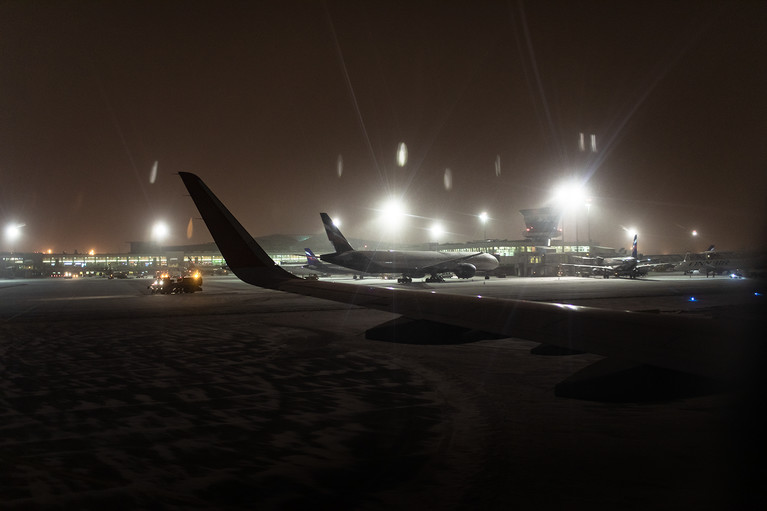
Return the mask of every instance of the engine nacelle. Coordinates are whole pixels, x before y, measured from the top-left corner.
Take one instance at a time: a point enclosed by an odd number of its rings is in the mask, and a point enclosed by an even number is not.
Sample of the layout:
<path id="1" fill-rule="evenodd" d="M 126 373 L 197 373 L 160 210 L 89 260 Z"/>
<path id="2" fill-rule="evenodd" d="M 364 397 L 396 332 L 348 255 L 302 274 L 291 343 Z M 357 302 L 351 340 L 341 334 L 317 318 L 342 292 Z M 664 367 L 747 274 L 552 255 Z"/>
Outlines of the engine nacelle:
<path id="1" fill-rule="evenodd" d="M 459 278 L 467 278 L 465 279 L 471 278 L 475 275 L 476 271 L 476 267 L 472 264 L 468 263 L 459 263 L 454 273 Z"/>

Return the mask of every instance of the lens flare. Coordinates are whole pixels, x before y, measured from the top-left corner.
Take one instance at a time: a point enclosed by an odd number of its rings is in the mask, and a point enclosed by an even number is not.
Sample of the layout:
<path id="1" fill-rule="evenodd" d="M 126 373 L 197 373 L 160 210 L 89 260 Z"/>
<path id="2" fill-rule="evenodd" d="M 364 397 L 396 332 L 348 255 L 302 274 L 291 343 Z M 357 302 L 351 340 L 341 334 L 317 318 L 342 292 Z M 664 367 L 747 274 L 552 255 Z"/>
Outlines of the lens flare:
<path id="1" fill-rule="evenodd" d="M 445 190 L 451 190 L 452 188 L 452 173 L 450 168 L 446 168 L 444 172 L 443 182 L 444 184 Z"/>
<path id="2" fill-rule="evenodd" d="M 400 167 L 404 167 L 406 165 L 408 156 L 408 152 L 406 144 L 403 142 L 401 142 L 398 147 L 397 154 L 397 163 Z"/>
<path id="3" fill-rule="evenodd" d="M 158 161 L 155 161 L 153 165 L 152 169 L 150 173 L 150 178 L 149 180 L 150 184 L 154 184 L 157 178 L 158 170 Z"/>

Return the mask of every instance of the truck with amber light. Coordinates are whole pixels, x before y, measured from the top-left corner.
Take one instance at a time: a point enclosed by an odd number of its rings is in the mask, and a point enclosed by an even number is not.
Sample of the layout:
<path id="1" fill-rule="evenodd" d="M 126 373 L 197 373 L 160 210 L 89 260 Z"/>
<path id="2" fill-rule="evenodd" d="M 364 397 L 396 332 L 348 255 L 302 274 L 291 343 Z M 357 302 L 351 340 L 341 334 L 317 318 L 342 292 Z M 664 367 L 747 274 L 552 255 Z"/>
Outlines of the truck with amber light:
<path id="1" fill-rule="evenodd" d="M 202 290 L 202 275 L 198 272 L 188 274 L 177 277 L 172 277 L 166 273 L 160 275 L 147 287 L 152 294 L 169 294 L 192 293 Z"/>

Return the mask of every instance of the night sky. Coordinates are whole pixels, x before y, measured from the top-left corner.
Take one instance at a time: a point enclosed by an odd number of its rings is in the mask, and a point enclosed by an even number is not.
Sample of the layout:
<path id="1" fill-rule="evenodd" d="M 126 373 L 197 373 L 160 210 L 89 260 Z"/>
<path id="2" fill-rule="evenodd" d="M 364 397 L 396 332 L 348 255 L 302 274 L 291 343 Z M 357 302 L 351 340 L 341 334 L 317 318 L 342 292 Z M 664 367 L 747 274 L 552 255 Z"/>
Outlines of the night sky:
<path id="1" fill-rule="evenodd" d="M 14 250 L 121 252 L 131 240 L 148 240 L 153 222 L 162 218 L 171 226 L 170 245 L 211 241 L 176 172 L 198 173 L 253 235 L 322 233 L 321 210 L 338 218 L 346 237 L 372 239 L 396 236 L 381 228 L 378 209 L 389 194 L 402 198 L 410 215 L 395 238 L 413 243 L 433 238 L 427 229 L 439 218 L 447 232 L 438 239 L 463 242 L 484 236 L 477 214 L 488 211 L 487 237 L 519 240 L 524 226 L 519 210 L 547 205 L 555 185 L 567 177 L 586 182 L 592 202 L 588 220 L 582 204 L 564 218 L 567 240 L 592 238 L 605 246 L 628 246 L 626 227 L 639 230 L 640 251 L 648 254 L 703 249 L 714 243 L 721 250 L 767 247 L 767 2 L 465 2 L 384 1 L 340 2 L 5 2 L 0 5 L 0 223 L 25 223 Z M 596 135 L 597 153 L 579 151 L 580 133 Z M 397 166 L 397 146 L 403 141 L 408 149 L 407 164 Z M 153 162 L 159 161 L 157 179 L 151 183 Z"/>

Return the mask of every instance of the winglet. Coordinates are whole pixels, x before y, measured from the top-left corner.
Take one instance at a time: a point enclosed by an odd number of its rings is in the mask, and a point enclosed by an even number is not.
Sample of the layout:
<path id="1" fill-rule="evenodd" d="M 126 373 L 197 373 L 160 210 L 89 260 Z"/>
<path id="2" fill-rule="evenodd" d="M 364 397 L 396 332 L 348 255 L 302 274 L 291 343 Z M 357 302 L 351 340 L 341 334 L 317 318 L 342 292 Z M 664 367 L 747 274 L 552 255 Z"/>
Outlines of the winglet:
<path id="1" fill-rule="evenodd" d="M 352 251 L 354 250 L 327 213 L 320 213 L 328 238 L 331 243 L 334 247 L 336 253 L 342 253 Z"/>
<path id="2" fill-rule="evenodd" d="M 277 266 L 274 262 L 199 177 L 194 174 L 186 172 L 178 172 L 184 183 L 224 258 L 230 269 L 243 281 L 260 287 L 273 288 L 285 280 L 299 278 Z"/>

